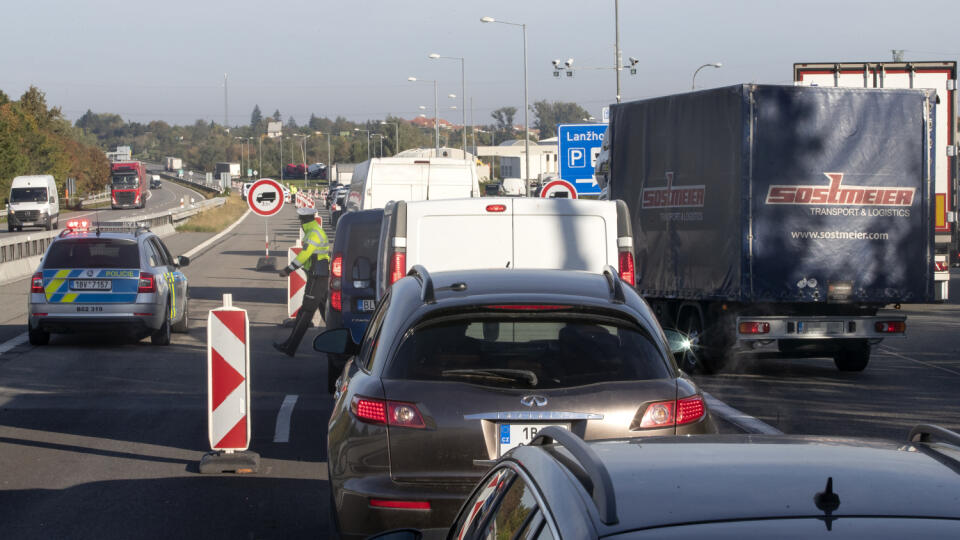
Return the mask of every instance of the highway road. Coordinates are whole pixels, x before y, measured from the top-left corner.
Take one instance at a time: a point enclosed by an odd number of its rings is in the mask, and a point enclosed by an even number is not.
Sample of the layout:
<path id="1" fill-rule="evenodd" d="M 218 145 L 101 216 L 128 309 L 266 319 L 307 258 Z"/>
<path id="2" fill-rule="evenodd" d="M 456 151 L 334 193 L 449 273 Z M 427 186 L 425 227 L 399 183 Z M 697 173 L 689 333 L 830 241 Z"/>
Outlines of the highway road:
<path id="1" fill-rule="evenodd" d="M 3 343 L 24 330 L 27 279 L 2 289 L 0 303 L 8 306 L 0 325 L 0 516 L 4 538 L 280 538 L 323 537 L 327 526 L 326 423 L 333 402 L 324 389 L 326 363 L 308 348 L 314 332 L 308 332 L 296 359 L 274 352 L 270 342 L 284 338 L 285 287 L 277 274 L 254 271 L 263 246 L 263 218 L 251 217 L 184 268 L 192 286 L 190 334 L 175 334 L 170 347 L 153 347 L 147 339 L 133 344 L 111 336 L 54 336 L 49 346 L 16 345 L 5 351 Z M 707 392 L 747 417 L 757 419 L 750 429 L 843 436 L 862 435 L 901 439 L 915 422 L 933 422 L 960 429 L 960 407 L 955 390 L 960 382 L 958 303 L 906 307 L 909 338 L 881 344 L 866 372 L 840 374 L 827 359 L 762 360 L 744 353 L 722 374 L 694 377 Z M 199 475 L 198 462 L 207 448 L 205 350 L 206 315 L 229 291 L 236 305 L 249 311 L 251 325 L 253 450 L 262 456 L 262 470 L 256 475 Z M 285 248 L 297 238 L 297 223 L 292 209 L 285 209 L 281 216 L 270 219 L 271 237 L 276 231 L 279 242 L 275 255 L 285 260 Z M 174 255 L 185 252 L 210 235 L 178 234 L 165 239 Z M 737 423 L 724 422 L 724 431 L 738 430 Z M 960 281 L 955 280 L 952 295 L 960 296 Z M 285 400 L 295 406 L 281 408 Z"/>

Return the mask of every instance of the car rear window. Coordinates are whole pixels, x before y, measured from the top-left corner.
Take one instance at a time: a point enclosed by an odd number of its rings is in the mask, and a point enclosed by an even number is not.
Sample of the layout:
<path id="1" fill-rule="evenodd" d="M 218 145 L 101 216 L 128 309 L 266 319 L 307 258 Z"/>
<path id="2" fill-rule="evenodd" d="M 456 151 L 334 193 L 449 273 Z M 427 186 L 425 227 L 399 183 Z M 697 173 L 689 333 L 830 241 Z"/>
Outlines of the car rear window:
<path id="1" fill-rule="evenodd" d="M 373 278 L 376 274 L 376 266 L 380 229 L 380 222 L 366 222 L 352 224 L 349 230 L 344 263 L 344 275 L 355 288 L 364 288 L 371 287 Z"/>
<path id="2" fill-rule="evenodd" d="M 488 318 L 479 317 L 473 319 L 446 321 L 416 328 L 406 336 L 396 355 L 386 368 L 386 378 L 413 380 L 453 380 L 488 386 L 515 388 L 564 388 L 604 382 L 658 379 L 672 377 L 669 364 L 648 336 L 638 330 L 577 317 L 544 319 L 498 317 Z"/>
<path id="3" fill-rule="evenodd" d="M 136 242 L 131 240 L 96 238 L 89 239 L 70 239 L 57 241 L 52 244 L 44 262 L 44 268 L 140 268 L 138 247 Z"/>

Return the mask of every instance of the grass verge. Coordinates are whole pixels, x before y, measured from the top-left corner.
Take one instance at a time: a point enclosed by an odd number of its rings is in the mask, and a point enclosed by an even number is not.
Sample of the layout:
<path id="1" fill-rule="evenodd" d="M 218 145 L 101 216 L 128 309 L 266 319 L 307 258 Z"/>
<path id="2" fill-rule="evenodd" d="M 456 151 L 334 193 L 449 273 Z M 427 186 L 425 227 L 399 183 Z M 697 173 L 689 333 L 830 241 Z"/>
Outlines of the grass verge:
<path id="1" fill-rule="evenodd" d="M 222 206 L 203 212 L 189 219 L 183 224 L 176 227 L 176 231 L 193 232 L 220 232 L 233 223 L 238 219 L 247 211 L 248 207 L 246 203 L 240 200 L 240 196 L 231 194 L 227 199 L 226 203 Z"/>

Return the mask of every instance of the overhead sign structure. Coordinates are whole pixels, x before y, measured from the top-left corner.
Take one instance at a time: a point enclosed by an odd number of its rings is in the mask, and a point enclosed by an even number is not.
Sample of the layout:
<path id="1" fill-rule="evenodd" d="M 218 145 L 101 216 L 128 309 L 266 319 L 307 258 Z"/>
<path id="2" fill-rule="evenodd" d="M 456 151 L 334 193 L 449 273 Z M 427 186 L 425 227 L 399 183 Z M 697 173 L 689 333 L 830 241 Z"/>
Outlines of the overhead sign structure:
<path id="1" fill-rule="evenodd" d="M 267 217 L 276 214 L 282 209 L 284 202 L 283 190 L 278 182 L 268 178 L 264 178 L 257 181 L 250 187 L 247 198 L 248 205 L 253 212 L 261 216 Z"/>
<path id="2" fill-rule="evenodd" d="M 575 186 L 575 191 L 581 195 L 586 195 L 600 194 L 601 190 L 594 177 L 594 168 L 607 126 L 603 124 L 565 124 L 558 126 L 558 151 L 559 173 L 560 178 L 569 182 Z"/>
<path id="3" fill-rule="evenodd" d="M 572 183 L 559 179 L 550 181 L 541 189 L 540 196 L 542 198 L 567 198 L 574 199 L 578 198 L 577 188 Z"/>

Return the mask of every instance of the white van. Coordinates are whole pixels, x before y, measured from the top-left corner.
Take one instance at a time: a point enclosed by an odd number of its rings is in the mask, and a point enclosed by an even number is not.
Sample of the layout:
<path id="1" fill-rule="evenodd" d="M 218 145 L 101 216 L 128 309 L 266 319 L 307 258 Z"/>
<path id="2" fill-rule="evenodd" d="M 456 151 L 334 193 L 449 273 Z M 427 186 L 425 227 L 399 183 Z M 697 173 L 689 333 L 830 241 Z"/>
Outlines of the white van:
<path id="1" fill-rule="evenodd" d="M 386 206 L 381 227 L 377 269 L 377 299 L 381 298 L 388 288 L 415 265 L 422 265 L 432 272 L 468 269 L 503 268 L 529 268 L 579 270 L 600 273 L 607 264 L 617 268 L 623 280 L 634 286 L 633 238 L 627 205 L 621 200 L 610 201 L 500 197 L 436 201 L 394 202 Z"/>
<path id="2" fill-rule="evenodd" d="M 526 186 L 524 180 L 520 178 L 504 178 L 502 182 L 502 186 L 505 196 L 521 196 L 525 195 L 525 188 Z"/>
<path id="3" fill-rule="evenodd" d="M 49 175 L 16 176 L 12 182 L 9 196 L 7 214 L 8 231 L 22 230 L 24 226 L 35 226 L 42 227 L 47 230 L 58 228 L 59 220 L 59 202 L 56 184 L 53 176 Z"/>
<path id="4" fill-rule="evenodd" d="M 390 201 L 413 201 L 475 197 L 480 197 L 479 179 L 473 162 L 448 158 L 391 157 L 387 158 L 374 158 L 359 164 L 354 170 L 346 203 L 346 211 L 353 211 L 382 208 Z"/>

